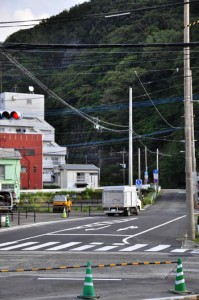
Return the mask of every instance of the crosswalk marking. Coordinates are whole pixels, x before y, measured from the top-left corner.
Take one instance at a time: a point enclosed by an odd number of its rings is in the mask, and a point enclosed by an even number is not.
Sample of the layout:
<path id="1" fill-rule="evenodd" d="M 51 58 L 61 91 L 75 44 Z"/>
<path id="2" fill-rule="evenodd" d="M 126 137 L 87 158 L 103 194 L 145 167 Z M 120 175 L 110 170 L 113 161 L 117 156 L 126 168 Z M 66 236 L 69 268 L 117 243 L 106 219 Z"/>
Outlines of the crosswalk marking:
<path id="1" fill-rule="evenodd" d="M 129 245 L 122 243 L 114 243 L 107 245 L 102 242 L 92 242 L 85 244 L 82 242 L 73 242 L 63 243 L 59 241 L 44 242 L 44 243 L 38 241 L 32 242 L 13 241 L 11 242 L 0 243 L 0 251 L 10 251 L 14 250 L 27 251 L 35 251 L 40 249 L 44 251 L 57 251 L 61 250 L 70 251 L 81 251 L 88 250 L 98 252 L 104 252 L 112 250 L 119 252 L 132 252 L 141 249 L 140 251 L 147 252 L 159 252 L 167 248 L 167 252 L 174 253 L 183 253 L 188 252 L 194 254 L 199 254 L 199 250 L 197 249 L 194 250 L 190 249 L 179 248 L 175 248 L 170 245 L 160 244 L 153 247 L 149 244 L 138 244 L 140 243 Z"/>
<path id="2" fill-rule="evenodd" d="M 6 250 L 10 250 L 19 248 L 23 248 L 25 246 L 34 245 L 32 244 L 36 244 L 39 242 L 28 242 L 20 244 L 19 244 L 3 248 L 0 249 L 2 251 Z"/>
<path id="3" fill-rule="evenodd" d="M 70 242 L 65 244 L 64 244 L 50 248 L 49 248 L 45 250 L 52 251 L 56 251 L 62 249 L 68 248 L 75 245 L 80 244 L 82 243 L 80 242 Z"/>
<path id="4" fill-rule="evenodd" d="M 128 247 L 120 250 L 118 250 L 122 252 L 122 251 L 126 252 L 124 251 L 133 251 L 139 249 L 148 245 L 149 244 L 136 244 L 132 246 L 130 246 Z"/>
<path id="5" fill-rule="evenodd" d="M 48 242 L 43 244 L 42 244 L 26 248 L 22 249 L 23 250 L 28 251 L 40 249 L 48 246 L 54 245 L 60 243 L 58 242 Z"/>
<path id="6" fill-rule="evenodd" d="M 91 248 L 95 247 L 95 245 L 84 245 L 76 248 L 70 249 L 76 251 L 81 251 Z"/>
<path id="7" fill-rule="evenodd" d="M 159 245 L 157 246 L 146 250 L 144 251 L 157 252 L 163 250 L 170 247 L 172 245 Z"/>
<path id="8" fill-rule="evenodd" d="M 104 246 L 104 247 L 93 250 L 95 251 L 106 251 L 119 247 L 117 246 Z"/>

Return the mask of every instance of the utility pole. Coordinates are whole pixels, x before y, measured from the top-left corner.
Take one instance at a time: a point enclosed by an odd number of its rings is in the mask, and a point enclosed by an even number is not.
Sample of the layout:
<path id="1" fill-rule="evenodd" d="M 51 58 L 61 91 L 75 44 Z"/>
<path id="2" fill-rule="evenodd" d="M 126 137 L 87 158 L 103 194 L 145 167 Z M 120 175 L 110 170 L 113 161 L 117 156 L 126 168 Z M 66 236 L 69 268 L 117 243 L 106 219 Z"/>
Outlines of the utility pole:
<path id="1" fill-rule="evenodd" d="M 133 137 L 132 139 L 133 133 L 133 126 L 132 117 L 133 113 L 132 104 L 132 89 L 130 86 L 129 91 L 129 186 L 132 186 L 133 184 Z"/>
<path id="2" fill-rule="evenodd" d="M 146 185 L 148 181 L 148 167 L 147 163 L 148 165 L 147 160 L 147 148 L 145 145 L 145 166 L 144 181 Z"/>
<path id="3" fill-rule="evenodd" d="M 158 172 L 157 177 L 158 175 L 157 184 L 157 191 L 158 193 L 159 179 L 159 151 L 157 148 L 156 161 L 156 168 Z"/>
<path id="4" fill-rule="evenodd" d="M 118 153 L 121 153 L 122 155 L 122 164 L 119 165 L 122 167 L 123 177 L 123 185 L 125 185 L 125 180 L 126 182 L 125 178 L 125 174 L 126 170 L 125 172 L 126 167 L 125 160 L 125 156 L 126 152 L 124 147 L 123 150 Z"/>
<path id="5" fill-rule="evenodd" d="M 192 139 L 192 122 L 191 99 L 191 95 L 190 80 L 191 76 L 190 67 L 190 47 L 184 47 L 184 97 L 185 129 L 185 163 L 186 185 L 186 194 L 187 226 L 187 238 L 192 241 L 195 237 L 194 211 L 193 191 L 192 164 L 192 154 L 193 156 L 192 148 L 193 144 Z M 186 0 L 184 0 L 184 43 L 190 43 L 190 33 L 189 26 L 190 22 L 189 17 L 189 2 Z"/>
<path id="6" fill-rule="evenodd" d="M 138 179 L 141 179 L 141 159 L 140 148 L 138 148 Z"/>
<path id="7" fill-rule="evenodd" d="M 192 72 L 190 70 L 190 84 L 191 92 L 190 90 L 191 100 L 191 114 L 192 136 L 192 140 L 193 144 L 192 149 L 192 165 L 193 171 L 192 169 L 193 179 L 193 197 L 195 204 L 194 206 L 197 205 L 198 194 L 197 177 L 196 163 L 195 146 L 195 142 L 194 125 L 194 119 L 193 102 L 193 98 L 192 81 Z"/>

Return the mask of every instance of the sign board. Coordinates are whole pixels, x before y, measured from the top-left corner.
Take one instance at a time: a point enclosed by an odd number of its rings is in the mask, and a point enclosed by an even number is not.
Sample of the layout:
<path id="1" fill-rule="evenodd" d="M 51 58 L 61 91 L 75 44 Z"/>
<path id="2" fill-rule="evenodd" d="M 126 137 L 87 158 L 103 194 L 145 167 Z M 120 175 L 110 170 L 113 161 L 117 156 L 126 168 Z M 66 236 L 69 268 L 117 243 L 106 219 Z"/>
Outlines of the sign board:
<path id="1" fill-rule="evenodd" d="M 159 173 L 157 169 L 153 170 L 153 178 L 154 180 L 158 180 L 158 173 Z"/>
<path id="2" fill-rule="evenodd" d="M 142 180 L 140 179 L 136 179 L 136 187 L 139 189 L 143 188 L 142 187 Z"/>

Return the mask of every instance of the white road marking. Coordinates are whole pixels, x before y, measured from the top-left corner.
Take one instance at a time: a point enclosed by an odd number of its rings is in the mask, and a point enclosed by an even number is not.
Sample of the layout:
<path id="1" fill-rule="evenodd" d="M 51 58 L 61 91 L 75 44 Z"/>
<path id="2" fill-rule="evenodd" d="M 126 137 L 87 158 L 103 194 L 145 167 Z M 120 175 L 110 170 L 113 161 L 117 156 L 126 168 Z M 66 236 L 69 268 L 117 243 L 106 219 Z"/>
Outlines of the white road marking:
<path id="1" fill-rule="evenodd" d="M 26 248 L 25 248 L 21 250 L 30 251 L 40 249 L 45 247 L 60 243 L 61 242 L 49 242 L 42 244 Z"/>
<path id="2" fill-rule="evenodd" d="M 198 249 L 191 251 L 191 253 L 195 254 L 199 254 L 199 249 Z"/>
<path id="3" fill-rule="evenodd" d="M 118 250 L 122 252 L 122 251 L 126 252 L 124 251 L 130 251 L 128 252 L 133 251 L 139 249 L 148 245 L 149 244 L 136 244 L 132 246 L 130 246 L 128 247 L 120 250 Z"/>
<path id="4" fill-rule="evenodd" d="M 161 227 L 176 221 L 181 219 L 187 216 L 185 215 L 182 216 L 177 218 L 164 223 L 148 229 L 141 232 L 137 233 L 133 235 L 128 236 L 127 238 L 123 239 L 123 241 L 125 244 L 129 244 L 129 242 L 127 242 L 127 240 L 136 236 L 137 236 L 141 235 L 145 233 Z"/>
<path id="5" fill-rule="evenodd" d="M 101 245 L 105 243 L 102 242 L 93 242 L 89 244 L 96 245 Z"/>
<path id="6" fill-rule="evenodd" d="M 11 241 L 13 242 L 9 242 L 1 243 L 0 246 L 1 247 L 9 245 L 16 244 L 18 242 L 16 241 Z"/>
<path id="7" fill-rule="evenodd" d="M 104 246 L 104 247 L 93 250 L 95 251 L 106 251 L 119 247 L 117 246 Z"/>
<path id="8" fill-rule="evenodd" d="M 130 227 L 122 228 L 121 228 L 116 231 L 124 231 L 125 230 L 138 228 L 138 226 L 128 226 Z"/>
<path id="9" fill-rule="evenodd" d="M 54 251 L 62 249 L 68 248 L 75 245 L 80 244 L 82 243 L 80 242 L 71 242 L 64 244 L 50 248 L 46 249 L 48 251 Z"/>
<path id="10" fill-rule="evenodd" d="M 81 251 L 95 247 L 95 245 L 85 245 L 75 248 L 69 250 L 80 251 Z"/>
<path id="11" fill-rule="evenodd" d="M 130 218 L 128 219 L 122 219 L 110 221 L 105 221 L 92 223 L 90 224 L 82 225 L 70 228 L 69 228 L 62 230 L 56 231 L 49 234 L 56 234 L 60 232 L 65 231 L 75 230 L 82 229 L 86 231 L 93 230 L 98 230 L 106 228 L 111 226 L 112 225 L 122 223 L 133 221 L 137 219 L 138 218 Z"/>
<path id="12" fill-rule="evenodd" d="M 11 246 L 0 249 L 0 251 L 10 250 L 24 247 L 25 246 L 34 245 L 32 244 L 36 244 L 39 242 L 26 242 L 28 243 L 24 243 Z"/>
<path id="13" fill-rule="evenodd" d="M 183 249 L 179 248 L 181 249 L 175 249 L 169 252 L 173 252 L 176 253 L 174 252 L 179 253 L 183 253 L 189 250 L 190 249 Z"/>
<path id="14" fill-rule="evenodd" d="M 150 252 L 148 251 L 153 252 L 157 252 L 170 247 L 172 245 L 158 245 L 158 246 L 145 250 L 145 251 Z"/>

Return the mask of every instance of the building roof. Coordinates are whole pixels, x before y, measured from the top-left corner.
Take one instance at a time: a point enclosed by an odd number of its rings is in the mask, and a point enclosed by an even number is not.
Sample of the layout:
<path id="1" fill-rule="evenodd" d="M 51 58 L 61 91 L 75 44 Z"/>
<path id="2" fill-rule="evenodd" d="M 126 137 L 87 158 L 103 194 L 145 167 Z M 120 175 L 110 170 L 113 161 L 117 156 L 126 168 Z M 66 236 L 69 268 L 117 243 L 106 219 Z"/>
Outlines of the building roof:
<path id="1" fill-rule="evenodd" d="M 9 148 L 0 148 L 0 159 L 21 159 L 21 155 L 19 151 L 17 150 L 16 150 Z"/>
<path id="2" fill-rule="evenodd" d="M 82 170 L 89 171 L 99 171 L 99 168 L 92 164 L 63 164 L 59 166 L 62 167 L 60 168 L 67 170 L 77 170 L 84 171 Z"/>

